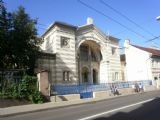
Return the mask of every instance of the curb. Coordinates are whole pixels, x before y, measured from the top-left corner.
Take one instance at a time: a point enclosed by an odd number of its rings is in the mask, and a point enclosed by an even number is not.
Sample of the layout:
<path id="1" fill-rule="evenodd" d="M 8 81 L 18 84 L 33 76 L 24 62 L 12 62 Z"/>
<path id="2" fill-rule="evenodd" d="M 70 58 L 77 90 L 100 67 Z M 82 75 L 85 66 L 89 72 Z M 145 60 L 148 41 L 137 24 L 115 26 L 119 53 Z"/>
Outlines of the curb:
<path id="1" fill-rule="evenodd" d="M 116 99 L 122 97 L 131 96 L 129 95 L 134 95 L 143 94 L 141 93 L 134 93 L 130 94 L 126 94 L 117 96 L 112 96 L 107 98 L 99 99 L 91 98 L 83 100 L 78 103 L 64 105 L 60 106 L 57 106 L 53 107 L 55 106 L 48 108 L 41 108 L 36 110 L 32 110 L 21 112 L 7 114 L 3 115 L 4 114 L 0 115 L 0 118 L 3 118 L 11 116 L 21 115 L 26 113 L 39 112 L 45 110 L 58 109 L 68 107 L 76 106 L 84 104 L 91 104 L 97 102 L 99 102 L 112 99 Z M 142 92 L 144 93 L 148 93 L 153 91 L 145 91 L 147 92 Z M 157 90 L 152 90 L 155 91 L 159 91 Z M 84 101 L 87 100 L 89 101 Z"/>

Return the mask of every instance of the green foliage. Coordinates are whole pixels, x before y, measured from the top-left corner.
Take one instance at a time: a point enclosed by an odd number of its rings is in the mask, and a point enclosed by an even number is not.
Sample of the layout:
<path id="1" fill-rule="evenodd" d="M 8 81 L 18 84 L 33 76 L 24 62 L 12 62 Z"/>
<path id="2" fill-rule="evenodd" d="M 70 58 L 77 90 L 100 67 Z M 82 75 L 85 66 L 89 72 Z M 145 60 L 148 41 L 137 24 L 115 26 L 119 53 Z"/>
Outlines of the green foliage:
<path id="1" fill-rule="evenodd" d="M 6 85 L 4 90 L 2 91 L 0 96 L 4 98 L 12 98 L 16 99 L 20 97 L 19 96 L 18 85 L 14 83 L 10 83 Z"/>
<path id="2" fill-rule="evenodd" d="M 0 46 L 0 68 L 24 69 L 28 70 L 28 74 L 32 75 L 33 73 L 34 65 L 35 67 L 36 56 L 39 49 L 39 44 L 41 44 L 42 40 L 39 38 L 37 38 L 37 31 L 36 27 L 37 21 L 36 19 L 31 19 L 29 15 L 25 12 L 25 10 L 21 5 L 18 9 L 18 10 L 11 13 L 8 13 L 4 5 L 3 6 L 3 2 L 0 2 L 0 41 L 1 39 Z"/>
<path id="3" fill-rule="evenodd" d="M 15 84 L 13 84 L 11 88 L 12 89 L 11 96 L 12 94 L 12 98 L 17 99 L 15 98 L 19 98 L 19 85 Z"/>
<path id="4" fill-rule="evenodd" d="M 43 103 L 45 99 L 44 98 L 42 94 L 38 91 L 37 84 L 37 78 L 33 76 L 29 76 L 28 75 L 24 76 L 20 84 L 10 83 L 8 84 L 4 90 L 4 92 L 3 90 L 0 94 L 1 97 L 5 98 L 20 99 L 24 99 L 32 102 L 33 103 Z"/>
<path id="5" fill-rule="evenodd" d="M 2 1 L 0 1 L 0 41 L 1 39 L 0 44 L 0 68 L 9 67 L 12 62 L 11 61 L 11 55 L 12 51 L 11 53 L 9 46 L 10 48 L 10 44 L 9 42 L 11 37 L 10 34 L 10 30 L 12 25 L 11 24 L 11 18 L 12 18 L 10 14 L 8 13 L 7 12 L 5 6 L 4 6 Z"/>
<path id="6" fill-rule="evenodd" d="M 41 93 L 37 90 L 35 91 L 34 92 L 31 97 L 31 100 L 32 102 L 37 104 L 38 103 L 43 103 L 44 101 L 44 99 Z"/>
<path id="7" fill-rule="evenodd" d="M 35 19 L 31 19 L 29 15 L 25 12 L 25 10 L 21 5 L 18 9 L 18 10 L 11 13 L 7 12 L 7 11 L 2 1 L 3 0 L 0 0 L 0 69 L 23 69 L 27 70 L 27 74 L 32 75 L 34 74 L 35 63 L 37 56 L 36 56 L 39 49 L 39 45 L 41 44 L 42 40 L 39 38 L 37 38 L 37 32 L 36 28 L 37 20 Z M 0 87 L 1 91 L 0 95 L 7 98 L 25 99 L 30 100 L 35 103 L 39 103 L 43 102 L 43 96 L 38 92 L 37 87 L 37 81 L 36 77 L 28 76 L 24 76 L 21 83 L 20 84 L 8 83 L 7 82 L 7 80 L 0 80 L 1 81 L 6 81 L 7 84 L 4 83 L 3 84 L 1 82 Z M 6 89 L 2 89 L 2 84 L 4 88 Z"/>
<path id="8" fill-rule="evenodd" d="M 27 76 L 29 75 L 25 76 L 24 77 L 21 84 L 20 85 L 20 98 L 22 98 L 32 101 L 34 103 L 43 103 L 44 101 L 43 97 L 39 91 L 38 92 L 37 83 L 37 78 L 32 76 Z"/>
<path id="9" fill-rule="evenodd" d="M 36 77 L 28 76 L 24 76 L 20 85 L 20 98 L 30 99 L 27 97 L 29 96 L 37 89 L 36 85 L 37 81 Z"/>
<path id="10" fill-rule="evenodd" d="M 13 21 L 13 29 L 14 29 L 12 33 L 13 33 L 13 35 L 12 44 L 14 48 L 12 52 L 17 54 L 14 54 L 15 64 L 16 64 L 16 68 L 23 68 L 28 69 L 26 68 L 33 69 L 34 67 L 36 56 L 36 52 L 37 52 L 39 47 L 37 46 L 37 42 L 38 43 L 36 38 L 37 34 L 37 29 L 36 31 L 35 25 L 37 21 L 33 19 L 32 20 L 26 12 L 25 14 L 25 10 L 24 8 L 20 6 L 18 10 L 18 11 L 12 13 Z"/>

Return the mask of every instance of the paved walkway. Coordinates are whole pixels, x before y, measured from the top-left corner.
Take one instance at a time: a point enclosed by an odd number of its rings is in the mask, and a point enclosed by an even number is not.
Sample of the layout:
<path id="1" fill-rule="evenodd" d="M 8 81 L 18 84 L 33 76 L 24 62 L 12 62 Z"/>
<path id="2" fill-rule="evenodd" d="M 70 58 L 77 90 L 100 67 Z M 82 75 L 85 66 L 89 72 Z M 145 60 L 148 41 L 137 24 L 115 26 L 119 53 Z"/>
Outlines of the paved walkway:
<path id="1" fill-rule="evenodd" d="M 103 98 L 95 98 L 83 99 L 72 101 L 56 102 L 50 102 L 42 104 L 35 104 L 25 105 L 19 106 L 15 106 L 4 108 L 0 108 L 0 116 L 6 116 L 20 114 L 29 112 L 38 111 L 44 110 L 47 109 L 51 109 L 56 108 L 69 106 L 74 105 L 82 104 L 86 103 L 99 101 L 102 100 L 109 99 L 117 97 L 123 97 L 121 96 L 132 95 L 130 94 L 127 94 L 123 95 L 115 96 Z M 134 92 L 133 94 L 135 94 Z"/>

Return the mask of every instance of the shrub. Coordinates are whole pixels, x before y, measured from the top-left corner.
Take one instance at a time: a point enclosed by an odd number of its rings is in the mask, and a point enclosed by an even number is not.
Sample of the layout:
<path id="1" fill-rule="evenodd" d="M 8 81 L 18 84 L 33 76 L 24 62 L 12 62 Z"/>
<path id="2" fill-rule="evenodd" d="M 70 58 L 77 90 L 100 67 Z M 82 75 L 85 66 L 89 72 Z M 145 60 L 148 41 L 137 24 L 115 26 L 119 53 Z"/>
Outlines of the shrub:
<path id="1" fill-rule="evenodd" d="M 11 89 L 12 90 L 11 93 L 11 97 L 15 99 L 19 98 L 19 85 L 15 84 L 12 84 Z"/>
<path id="2" fill-rule="evenodd" d="M 38 90 L 37 85 L 37 78 L 32 76 L 27 76 L 29 75 L 25 76 L 24 76 L 22 80 L 22 82 L 20 86 L 20 98 L 26 99 L 31 101 L 33 103 L 43 103 L 44 101 L 44 99 L 42 95 Z"/>
<path id="3" fill-rule="evenodd" d="M 42 94 L 38 91 L 37 84 L 37 78 L 33 76 L 30 76 L 26 75 L 22 78 L 22 82 L 21 80 L 20 84 L 13 83 L 11 82 L 6 85 L 4 90 L 0 92 L 0 96 L 3 98 L 8 98 L 19 99 L 23 99 L 31 101 L 33 103 L 43 103 L 45 100 Z"/>
<path id="4" fill-rule="evenodd" d="M 19 93 L 20 91 L 20 96 L 18 97 L 22 98 L 27 99 L 29 100 L 29 96 L 33 94 L 34 92 L 35 90 L 36 92 L 37 86 L 36 82 L 37 84 L 37 78 L 36 77 L 25 75 L 27 76 L 24 76 L 20 85 L 20 89 Z"/>
<path id="5" fill-rule="evenodd" d="M 32 103 L 36 103 L 36 104 L 40 103 L 44 103 L 44 98 L 42 94 L 37 90 L 32 94 L 31 99 Z"/>

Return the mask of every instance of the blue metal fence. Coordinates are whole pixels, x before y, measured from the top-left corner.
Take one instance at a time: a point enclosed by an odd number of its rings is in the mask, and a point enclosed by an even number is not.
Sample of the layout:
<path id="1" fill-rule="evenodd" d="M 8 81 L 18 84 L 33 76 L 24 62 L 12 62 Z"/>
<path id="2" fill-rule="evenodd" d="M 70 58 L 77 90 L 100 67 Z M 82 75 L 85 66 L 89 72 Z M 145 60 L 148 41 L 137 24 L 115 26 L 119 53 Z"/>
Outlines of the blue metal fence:
<path id="1" fill-rule="evenodd" d="M 89 92 L 104 91 L 111 90 L 112 85 L 116 86 L 119 89 L 127 88 L 131 88 L 133 84 L 134 86 L 135 84 L 136 83 L 144 85 L 142 86 L 147 86 L 152 85 L 152 81 L 150 80 L 144 80 L 142 81 L 137 81 L 121 82 L 108 83 L 94 84 L 88 84 L 72 85 L 55 85 L 51 86 L 51 91 L 52 89 L 51 93 L 56 93 L 58 95 L 74 94 L 78 94 L 82 93 Z"/>

